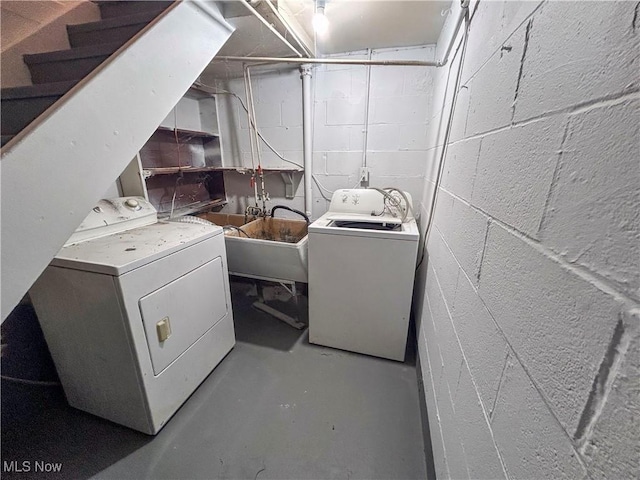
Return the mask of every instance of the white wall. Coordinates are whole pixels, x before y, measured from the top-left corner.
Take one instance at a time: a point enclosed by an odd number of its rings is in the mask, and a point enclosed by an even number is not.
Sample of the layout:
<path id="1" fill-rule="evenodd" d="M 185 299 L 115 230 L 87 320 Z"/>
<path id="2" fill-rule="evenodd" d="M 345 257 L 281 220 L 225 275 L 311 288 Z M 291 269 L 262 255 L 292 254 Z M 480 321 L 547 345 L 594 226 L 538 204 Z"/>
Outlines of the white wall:
<path id="1" fill-rule="evenodd" d="M 393 186 L 409 191 L 417 205 L 422 195 L 424 176 L 424 165 L 432 87 L 433 69 L 422 67 L 391 67 L 371 66 L 367 155 L 366 162 L 371 170 L 370 185 L 382 187 Z M 358 186 L 360 168 L 363 164 L 367 71 L 367 66 L 321 65 L 314 67 L 313 80 L 314 109 L 313 172 L 317 180 L 327 191 L 321 191 L 313 182 L 313 217 L 317 218 L 327 210 L 328 202 L 321 196 L 331 197 L 331 191 Z M 263 73 L 256 69 L 252 75 L 257 124 L 264 137 L 286 158 L 302 164 L 302 96 L 300 74 L 297 69 Z M 246 115 L 238 100 L 227 95 L 220 95 L 218 100 L 224 161 L 226 166 L 252 166 Z M 253 196 L 247 176 L 232 173 L 224 175 L 229 203 L 225 211 L 242 212 L 247 203 L 247 196 Z M 430 46 L 395 49 L 381 49 L 372 51 L 372 59 L 396 59 L 433 60 L 435 47 Z M 267 176 L 267 187 L 272 199 L 270 207 L 280 202 L 304 211 L 303 182 L 298 186 L 295 200 L 284 200 L 284 185 L 278 173 Z M 217 81 L 218 88 L 236 93 L 245 100 L 243 79 Z M 262 144 L 261 148 L 264 167 L 288 166 Z M 338 57 L 367 58 L 366 52 L 352 52 Z"/>
<path id="2" fill-rule="evenodd" d="M 438 478 L 637 478 L 640 449 L 640 327 L 640 175 L 638 67 L 640 29 L 636 2 L 497 2 L 482 1 L 473 15 L 450 137 L 446 146 L 443 171 L 427 253 L 416 284 L 419 352 Z M 428 214 L 461 50 L 451 70 L 437 70 L 423 201 L 423 225 Z M 448 37 L 449 25 L 440 40 L 438 52 Z"/>

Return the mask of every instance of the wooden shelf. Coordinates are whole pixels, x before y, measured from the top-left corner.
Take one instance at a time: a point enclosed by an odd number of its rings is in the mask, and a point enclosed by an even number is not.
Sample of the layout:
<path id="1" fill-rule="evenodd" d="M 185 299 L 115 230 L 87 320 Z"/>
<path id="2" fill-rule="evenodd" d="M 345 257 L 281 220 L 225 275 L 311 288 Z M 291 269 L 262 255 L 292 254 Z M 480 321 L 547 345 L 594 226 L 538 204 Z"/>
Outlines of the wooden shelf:
<path id="1" fill-rule="evenodd" d="M 273 172 L 296 173 L 302 173 L 303 169 L 292 167 L 291 168 L 287 167 L 280 168 L 274 167 L 264 167 L 262 170 L 265 172 Z M 216 167 L 217 170 L 222 171 L 226 171 L 242 173 L 250 173 L 253 169 L 249 167 L 241 167 Z"/>
<path id="2" fill-rule="evenodd" d="M 194 167 L 190 166 L 180 167 L 174 166 L 176 167 L 161 167 L 143 168 L 143 171 L 146 177 L 158 175 L 172 175 L 180 173 L 196 173 L 220 171 L 223 172 L 235 172 L 244 174 L 253 172 L 251 168 L 239 167 Z M 295 173 L 302 173 L 303 170 L 295 168 L 263 168 L 263 172 Z"/>
<path id="3" fill-rule="evenodd" d="M 218 138 L 220 135 L 206 132 L 197 131 L 182 129 L 175 129 L 168 127 L 163 126 L 159 126 L 156 130 L 173 133 L 175 130 L 179 135 L 186 136 L 202 138 Z"/>
<path id="4" fill-rule="evenodd" d="M 219 170 L 222 162 L 215 97 L 205 93 L 191 91 L 183 97 L 141 148 L 135 160 L 125 172 L 123 193 L 131 191 L 148 199 L 157 210 L 160 217 L 167 218 L 173 208 L 173 215 L 185 215 L 195 212 L 202 211 L 227 204 L 223 172 Z M 121 185 L 124 178 L 121 174 Z"/>
<path id="5" fill-rule="evenodd" d="M 146 178 L 157 175 L 172 175 L 180 173 L 201 173 L 206 172 L 219 171 L 221 167 L 195 167 L 191 166 L 179 167 L 161 167 L 143 168 L 143 173 Z"/>
<path id="6" fill-rule="evenodd" d="M 187 215 L 194 213 L 203 211 L 203 210 L 226 205 L 227 201 L 224 199 L 216 199 L 211 201 L 199 202 L 194 204 L 188 205 L 175 209 L 173 213 L 173 217 Z M 165 219 L 170 216 L 170 212 L 159 212 L 157 216 L 161 219 Z"/>

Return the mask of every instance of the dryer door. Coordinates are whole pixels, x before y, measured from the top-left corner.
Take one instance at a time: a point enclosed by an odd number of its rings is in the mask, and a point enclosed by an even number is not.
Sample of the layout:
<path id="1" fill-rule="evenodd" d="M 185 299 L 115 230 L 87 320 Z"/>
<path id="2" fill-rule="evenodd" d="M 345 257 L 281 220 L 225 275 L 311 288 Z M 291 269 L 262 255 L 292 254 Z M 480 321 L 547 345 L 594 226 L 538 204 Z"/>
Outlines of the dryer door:
<path id="1" fill-rule="evenodd" d="M 226 301 L 223 264 L 219 257 L 191 271 L 140 299 L 139 304 L 154 372 L 157 376 L 227 314 L 228 308 Z"/>

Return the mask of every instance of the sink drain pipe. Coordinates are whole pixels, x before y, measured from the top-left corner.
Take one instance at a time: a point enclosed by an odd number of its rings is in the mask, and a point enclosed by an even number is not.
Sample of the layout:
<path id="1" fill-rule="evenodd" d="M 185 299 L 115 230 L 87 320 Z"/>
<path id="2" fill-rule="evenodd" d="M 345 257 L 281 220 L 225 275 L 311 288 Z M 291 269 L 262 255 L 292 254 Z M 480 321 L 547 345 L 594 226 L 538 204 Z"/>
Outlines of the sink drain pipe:
<path id="1" fill-rule="evenodd" d="M 312 106 L 311 91 L 312 69 L 312 65 L 303 64 L 300 68 L 302 82 L 303 108 L 303 152 L 304 174 L 304 196 L 305 212 L 308 218 L 312 218 L 312 177 L 313 173 L 312 162 L 312 137 L 313 133 L 312 126 Z"/>

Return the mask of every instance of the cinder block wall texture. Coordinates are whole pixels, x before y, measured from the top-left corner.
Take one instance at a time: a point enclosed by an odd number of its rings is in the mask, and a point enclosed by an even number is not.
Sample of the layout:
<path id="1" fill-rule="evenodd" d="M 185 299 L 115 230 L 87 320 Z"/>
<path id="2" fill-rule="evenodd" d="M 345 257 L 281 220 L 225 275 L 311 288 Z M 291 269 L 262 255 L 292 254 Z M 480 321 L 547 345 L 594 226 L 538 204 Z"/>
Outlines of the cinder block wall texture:
<path id="1" fill-rule="evenodd" d="M 639 93 L 640 18 L 638 2 L 483 2 L 473 4 L 466 52 L 460 47 L 450 68 L 436 71 L 422 206 L 422 224 L 425 228 L 443 148 L 444 162 L 426 254 L 415 285 L 419 351 L 437 478 L 579 478 L 602 479 L 637 478 L 640 472 L 640 202 Z M 444 140 L 458 69 L 463 64 L 449 139 Z M 437 49 L 439 55 L 452 29 L 448 23 Z"/>
<path id="2" fill-rule="evenodd" d="M 370 186 L 397 187 L 410 192 L 416 204 L 420 203 L 424 182 L 424 167 L 434 70 L 422 67 L 397 67 L 375 66 L 368 71 L 368 66 L 318 65 L 313 68 L 313 173 L 317 181 L 313 183 L 313 219 L 325 213 L 333 190 L 359 187 L 360 168 L 365 162 L 370 169 Z M 299 164 L 303 164 L 302 119 L 302 86 L 298 69 L 261 72 L 257 69 L 252 72 L 252 84 L 258 129 L 279 153 Z M 251 152 L 247 116 L 238 99 L 227 95 L 218 95 L 219 114 L 224 161 L 226 166 L 251 166 Z M 229 203 L 225 210 L 241 213 L 254 196 L 247 177 L 234 173 L 224 176 Z M 266 186 L 272 198 L 270 206 L 280 203 L 304 210 L 304 191 L 301 174 L 295 174 L 299 183 L 294 200 L 284 199 L 284 184 L 279 174 L 269 172 Z M 376 49 L 371 52 L 371 59 L 387 59 L 434 60 L 435 46 L 419 46 L 394 49 Z M 219 90 L 232 91 L 245 101 L 244 79 L 217 80 Z M 264 167 L 290 167 L 261 142 L 262 163 Z M 367 59 L 368 52 L 348 52 L 337 57 Z M 368 129 L 365 159 L 365 129 Z M 369 85 L 369 99 L 367 103 L 367 85 Z"/>

